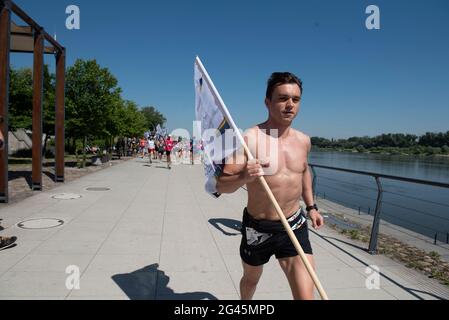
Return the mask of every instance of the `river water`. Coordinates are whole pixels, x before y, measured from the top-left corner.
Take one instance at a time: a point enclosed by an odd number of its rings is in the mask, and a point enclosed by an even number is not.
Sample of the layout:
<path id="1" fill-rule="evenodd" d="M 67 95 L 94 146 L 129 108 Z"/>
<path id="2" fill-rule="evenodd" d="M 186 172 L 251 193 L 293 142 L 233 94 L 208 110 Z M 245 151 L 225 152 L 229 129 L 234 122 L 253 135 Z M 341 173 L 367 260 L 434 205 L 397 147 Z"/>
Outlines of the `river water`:
<path id="1" fill-rule="evenodd" d="M 392 223 L 433 238 L 437 235 L 438 241 L 446 243 L 449 239 L 449 189 L 429 186 L 385 179 L 380 179 L 384 190 L 382 205 L 381 218 Z M 409 156 L 370 154 L 317 151 L 313 151 L 309 158 L 309 163 L 313 164 L 378 173 L 396 176 L 449 183 L 449 157 Z M 316 190 L 319 196 L 356 210 L 360 209 L 362 214 L 373 214 L 376 206 L 377 190 L 377 185 L 373 177 L 316 168 L 317 178 Z"/>

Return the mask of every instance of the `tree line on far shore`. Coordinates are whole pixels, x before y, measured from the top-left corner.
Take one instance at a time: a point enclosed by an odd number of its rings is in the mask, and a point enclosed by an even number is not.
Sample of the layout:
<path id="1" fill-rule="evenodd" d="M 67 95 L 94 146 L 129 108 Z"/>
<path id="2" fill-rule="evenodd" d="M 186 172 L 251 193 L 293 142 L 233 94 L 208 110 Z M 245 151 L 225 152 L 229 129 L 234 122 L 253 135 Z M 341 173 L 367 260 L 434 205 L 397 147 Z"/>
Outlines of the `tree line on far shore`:
<path id="1" fill-rule="evenodd" d="M 429 155 L 444 154 L 449 154 L 449 130 L 445 133 L 441 132 L 428 132 L 420 136 L 412 134 L 392 133 L 384 134 L 373 137 L 364 136 L 362 137 L 351 137 L 347 139 L 328 139 L 320 137 L 311 137 L 313 147 L 320 149 L 327 149 L 345 151 L 351 151 L 377 153 L 404 154 L 425 154 Z"/>
<path id="2" fill-rule="evenodd" d="M 122 91 L 115 76 L 106 68 L 101 67 L 95 60 L 78 60 L 66 70 L 65 123 L 66 151 L 73 155 L 85 151 L 87 143 L 97 145 L 103 149 L 110 150 L 118 138 L 142 136 L 147 130 L 154 129 L 159 123 L 162 127 L 166 120 L 165 116 L 152 106 L 139 107 L 137 103 L 122 98 Z M 19 128 L 32 130 L 32 70 L 28 68 L 15 69 L 10 68 L 9 130 L 13 131 Z M 49 71 L 48 65 L 44 65 L 43 126 L 43 132 L 45 136 L 44 149 L 44 154 L 50 137 L 55 134 L 55 75 Z"/>

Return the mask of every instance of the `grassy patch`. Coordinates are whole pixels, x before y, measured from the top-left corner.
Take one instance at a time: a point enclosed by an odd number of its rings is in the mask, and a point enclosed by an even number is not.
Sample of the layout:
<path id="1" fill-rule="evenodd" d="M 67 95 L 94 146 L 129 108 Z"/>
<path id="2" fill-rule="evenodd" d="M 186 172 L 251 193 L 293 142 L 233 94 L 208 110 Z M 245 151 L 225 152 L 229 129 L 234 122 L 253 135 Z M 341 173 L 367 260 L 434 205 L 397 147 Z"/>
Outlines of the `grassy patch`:
<path id="1" fill-rule="evenodd" d="M 429 253 L 429 257 L 430 256 L 435 259 L 436 259 L 440 258 L 440 254 L 436 253 L 438 252 L 432 251 Z"/>
<path id="2" fill-rule="evenodd" d="M 387 256 L 396 261 L 403 263 L 406 267 L 418 270 L 430 278 L 433 278 L 437 280 L 441 283 L 449 287 L 449 263 L 442 260 L 440 254 L 434 251 L 426 252 L 415 247 L 406 244 L 391 236 L 389 236 L 379 233 L 378 238 L 378 253 Z M 341 234 L 353 240 L 357 240 L 365 242 L 369 241 L 371 231 L 369 227 L 360 227 L 359 229 L 351 230 L 346 230 L 341 228 L 335 224 L 329 225 Z M 350 222 L 349 220 L 345 218 L 345 221 Z"/>

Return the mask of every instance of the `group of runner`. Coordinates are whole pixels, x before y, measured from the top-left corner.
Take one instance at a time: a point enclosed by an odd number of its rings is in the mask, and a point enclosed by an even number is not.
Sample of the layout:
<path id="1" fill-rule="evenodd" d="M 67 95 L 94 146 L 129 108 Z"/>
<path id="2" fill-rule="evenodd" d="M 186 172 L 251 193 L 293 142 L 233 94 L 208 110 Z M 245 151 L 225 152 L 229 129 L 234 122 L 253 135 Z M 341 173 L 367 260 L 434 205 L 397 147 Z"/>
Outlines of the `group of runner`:
<path id="1" fill-rule="evenodd" d="M 173 149 L 174 145 L 174 141 L 172 139 L 171 135 L 165 137 L 161 137 L 157 140 L 154 136 L 150 136 L 147 138 L 141 137 L 139 141 L 139 153 L 143 159 L 147 153 L 149 158 L 150 164 L 154 160 L 158 159 L 162 161 L 163 156 L 166 155 L 167 163 L 167 168 L 171 170 L 171 153 Z"/>
<path id="2" fill-rule="evenodd" d="M 142 158 L 148 155 L 150 164 L 153 160 L 157 160 L 158 158 L 161 162 L 165 154 L 167 162 L 167 168 L 171 170 L 172 160 L 172 155 L 174 155 L 178 160 L 185 159 L 190 155 L 190 162 L 193 166 L 194 162 L 195 147 L 197 147 L 199 154 L 202 154 L 203 147 L 201 143 L 195 143 L 194 139 L 186 140 L 173 140 L 171 135 L 161 137 L 150 136 L 147 138 L 143 136 L 139 139 L 139 150 L 138 152 Z"/>

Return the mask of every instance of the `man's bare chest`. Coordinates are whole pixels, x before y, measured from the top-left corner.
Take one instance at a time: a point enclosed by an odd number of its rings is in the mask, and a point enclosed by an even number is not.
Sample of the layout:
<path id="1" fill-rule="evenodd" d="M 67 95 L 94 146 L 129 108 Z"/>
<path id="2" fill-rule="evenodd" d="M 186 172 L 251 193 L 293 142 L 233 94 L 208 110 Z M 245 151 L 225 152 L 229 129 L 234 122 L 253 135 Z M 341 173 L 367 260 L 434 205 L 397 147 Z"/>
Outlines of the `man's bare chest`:
<path id="1" fill-rule="evenodd" d="M 291 138 L 281 141 L 281 140 L 268 137 L 259 142 L 253 151 L 257 159 L 265 162 L 269 162 L 269 167 L 265 168 L 264 167 L 265 175 L 282 175 L 291 173 L 294 174 L 301 174 L 305 171 L 307 164 L 307 147 L 300 140 Z"/>

